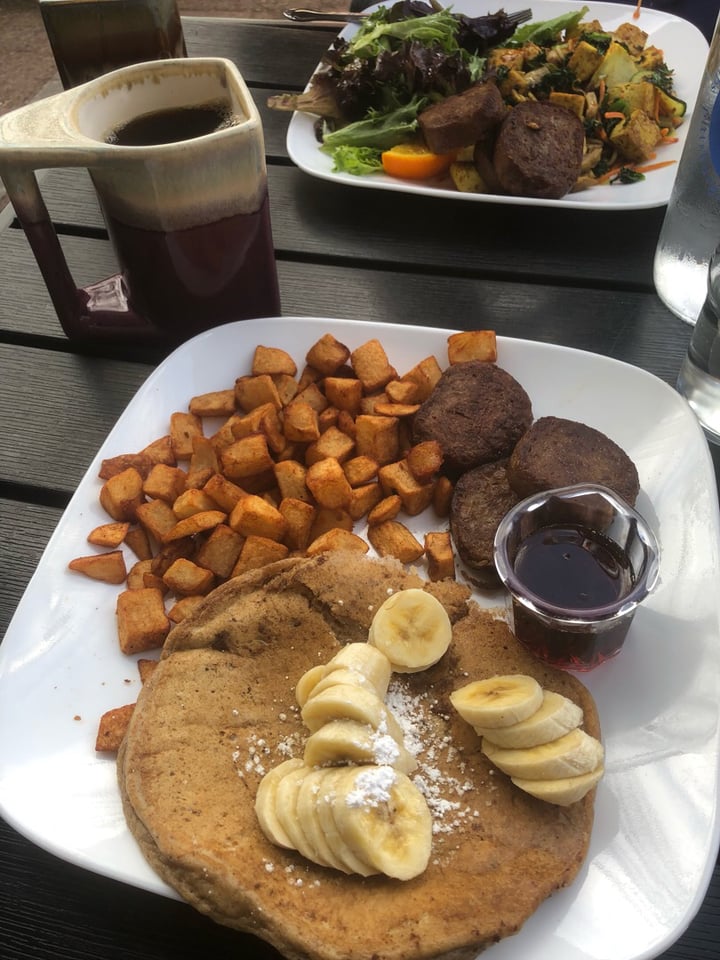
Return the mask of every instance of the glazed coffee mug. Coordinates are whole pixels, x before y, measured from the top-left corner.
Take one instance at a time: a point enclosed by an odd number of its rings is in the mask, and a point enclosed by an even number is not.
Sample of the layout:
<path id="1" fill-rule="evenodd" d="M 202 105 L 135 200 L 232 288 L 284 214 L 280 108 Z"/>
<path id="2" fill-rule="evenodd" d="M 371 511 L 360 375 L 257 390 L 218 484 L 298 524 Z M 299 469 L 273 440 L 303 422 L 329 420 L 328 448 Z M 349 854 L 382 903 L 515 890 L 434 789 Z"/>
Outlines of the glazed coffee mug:
<path id="1" fill-rule="evenodd" d="M 63 329 L 71 340 L 141 340 L 176 344 L 208 328 L 234 320 L 278 315 L 280 304 L 269 211 L 263 133 L 258 111 L 240 74 L 230 60 L 181 58 L 132 65 L 0 117 L 0 175 L 36 258 Z M 35 171 L 44 168 L 86 166 L 94 184 L 120 268 L 119 274 L 78 290 L 71 275 L 39 189 Z"/>
<path id="2" fill-rule="evenodd" d="M 39 0 L 40 11 L 62 84 L 65 89 L 87 82 L 103 74 L 130 64 L 158 59 L 172 59 L 187 55 L 180 15 L 175 0 Z"/>

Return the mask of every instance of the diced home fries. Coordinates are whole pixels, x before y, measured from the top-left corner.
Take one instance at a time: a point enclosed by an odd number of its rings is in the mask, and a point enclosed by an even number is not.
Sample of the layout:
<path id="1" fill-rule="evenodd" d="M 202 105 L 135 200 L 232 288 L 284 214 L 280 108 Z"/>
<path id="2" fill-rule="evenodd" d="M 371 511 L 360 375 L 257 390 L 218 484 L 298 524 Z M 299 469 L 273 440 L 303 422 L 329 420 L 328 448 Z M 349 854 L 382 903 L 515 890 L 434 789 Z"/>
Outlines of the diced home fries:
<path id="1" fill-rule="evenodd" d="M 187 409 L 171 413 L 167 433 L 138 451 L 102 461 L 99 499 L 110 520 L 88 532 L 88 543 L 105 551 L 72 559 L 70 569 L 100 581 L 125 586 L 116 602 L 119 649 L 130 656 L 160 649 L 172 625 L 187 616 L 209 591 L 228 579 L 286 557 L 336 550 L 367 552 L 370 544 L 380 556 L 394 556 L 404 563 L 425 563 L 428 578 L 436 580 L 455 577 L 454 555 L 448 530 L 426 533 L 422 544 L 401 520 L 431 508 L 441 521 L 448 516 L 453 485 L 442 474 L 443 452 L 437 442 L 412 443 L 412 416 L 437 383 L 443 369 L 435 356 L 429 356 L 401 375 L 391 364 L 380 341 L 373 338 L 352 351 L 328 333 L 310 347 L 300 373 L 292 357 L 279 347 L 257 346 L 249 373 L 241 372 L 232 386 L 218 384 L 218 390 L 189 398 Z M 446 362 L 451 364 L 471 359 L 496 360 L 495 332 L 482 330 L 450 335 Z M 123 720 L 128 721 L 130 706 L 103 716 L 96 749 L 117 750 Z M 362 520 L 367 527 L 364 539 L 354 529 Z M 126 555 L 137 558 L 126 570 Z"/>

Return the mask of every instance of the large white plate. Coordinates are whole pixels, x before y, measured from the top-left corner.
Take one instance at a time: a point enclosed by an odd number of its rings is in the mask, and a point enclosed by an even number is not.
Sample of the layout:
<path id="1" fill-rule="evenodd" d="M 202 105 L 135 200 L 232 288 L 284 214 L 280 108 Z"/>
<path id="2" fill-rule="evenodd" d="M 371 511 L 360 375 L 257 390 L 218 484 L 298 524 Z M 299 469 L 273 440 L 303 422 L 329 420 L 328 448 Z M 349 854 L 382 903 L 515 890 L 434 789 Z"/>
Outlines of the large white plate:
<path id="1" fill-rule="evenodd" d="M 594 210 L 627 210 L 660 206 L 668 202 L 676 174 L 677 164 L 652 172 L 641 182 L 629 185 L 603 185 L 556 200 L 464 193 L 378 174 L 363 176 L 332 172 L 332 159 L 319 149 L 314 127 L 314 117 L 296 112 L 291 119 L 287 136 L 287 149 L 292 160 L 308 174 L 352 186 L 449 198 L 464 201 L 530 206 L 546 206 Z M 685 121 L 678 131 L 678 143 L 661 148 L 658 160 L 679 160 L 697 95 L 708 50 L 708 43 L 699 29 L 687 21 L 673 15 L 642 7 L 639 19 L 632 19 L 635 6 L 603 2 L 584 4 L 566 0 L 512 0 L 502 7 L 509 13 L 531 7 L 535 22 L 552 18 L 570 10 L 588 7 L 587 19 L 596 19 L 609 31 L 626 22 L 637 23 L 648 35 L 648 44 L 663 49 L 668 67 L 673 68 L 677 95 L 689 105 Z M 459 0 L 451 7 L 454 11 L 476 16 L 497 11 L 499 5 L 483 0 Z M 347 26 L 340 35 L 349 38 L 357 31 L 357 26 Z M 367 9 L 372 10 L 382 4 L 377 4 Z"/>
<path id="2" fill-rule="evenodd" d="M 686 403 L 667 385 L 637 368 L 589 353 L 534 342 L 499 338 L 499 363 L 525 384 L 537 415 L 555 414 L 580 419 L 612 436 L 636 461 L 643 487 L 638 505 L 650 521 L 662 545 L 660 586 L 637 614 L 623 654 L 585 677 L 600 707 L 608 770 L 598 789 L 596 820 L 588 860 L 574 884 L 544 903 L 519 934 L 488 950 L 489 960 L 635 960 L 657 956 L 683 931 L 703 899 L 718 848 L 717 814 L 720 723 L 719 519 L 713 472 L 705 440 Z M 66 572 L 69 559 L 90 552 L 85 538 L 91 528 L 107 519 L 98 505 L 100 459 L 137 449 L 166 432 L 170 413 L 185 409 L 191 395 L 225 387 L 248 369 L 257 343 L 285 347 L 300 364 L 309 346 L 327 330 L 352 348 L 377 335 L 400 373 L 432 352 L 445 364 L 447 330 L 327 319 L 285 318 L 236 323 L 209 332 L 180 347 L 148 378 L 100 449 L 56 529 L 0 647 L 0 812 L 18 831 L 64 859 L 144 889 L 173 896 L 145 862 L 124 823 L 112 759 L 94 754 L 97 719 L 104 710 L 135 700 L 139 685 L 134 661 L 119 653 L 114 624 L 116 589 Z M 419 532 L 437 519 L 418 517 L 413 523 Z"/>

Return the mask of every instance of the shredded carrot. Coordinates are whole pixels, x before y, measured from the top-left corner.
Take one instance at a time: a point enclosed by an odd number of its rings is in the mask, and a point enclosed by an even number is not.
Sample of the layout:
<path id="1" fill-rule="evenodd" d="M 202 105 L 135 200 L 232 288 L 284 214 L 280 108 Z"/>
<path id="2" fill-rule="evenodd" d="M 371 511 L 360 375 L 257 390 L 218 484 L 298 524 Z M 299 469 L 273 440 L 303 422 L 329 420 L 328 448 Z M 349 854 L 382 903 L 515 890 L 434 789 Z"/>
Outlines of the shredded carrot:
<path id="1" fill-rule="evenodd" d="M 601 78 L 599 82 L 598 91 L 598 103 L 602 104 L 605 96 L 606 88 L 606 83 L 604 78 Z"/>
<path id="2" fill-rule="evenodd" d="M 597 178 L 596 183 L 599 184 L 603 184 L 607 182 L 620 172 L 624 165 L 623 164 L 619 164 L 607 170 L 604 174 Z"/>
<path id="3" fill-rule="evenodd" d="M 664 145 L 668 145 L 676 143 L 679 141 L 679 137 L 674 137 L 664 136 L 662 141 Z"/>
<path id="4" fill-rule="evenodd" d="M 637 172 L 645 174 L 671 165 L 677 162 L 676 160 L 669 160 L 632 168 Z"/>
<path id="5" fill-rule="evenodd" d="M 637 0 L 637 4 L 635 9 L 633 13 L 633 18 L 635 19 L 639 19 L 641 11 L 642 0 Z"/>
<path id="6" fill-rule="evenodd" d="M 620 111 L 608 111 L 603 114 L 606 119 L 624 119 L 625 115 Z"/>

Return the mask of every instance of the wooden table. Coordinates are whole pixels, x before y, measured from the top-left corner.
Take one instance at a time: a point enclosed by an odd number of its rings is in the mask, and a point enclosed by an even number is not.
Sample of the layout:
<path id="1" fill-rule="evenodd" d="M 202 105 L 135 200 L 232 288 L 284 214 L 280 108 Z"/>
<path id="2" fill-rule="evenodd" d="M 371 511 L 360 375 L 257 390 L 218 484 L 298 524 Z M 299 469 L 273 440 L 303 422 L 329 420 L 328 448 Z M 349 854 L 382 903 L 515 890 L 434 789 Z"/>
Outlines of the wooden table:
<path id="1" fill-rule="evenodd" d="M 490 325 L 501 334 L 582 348 L 633 363 L 673 384 L 691 331 L 664 308 L 652 289 L 652 258 L 663 209 L 617 214 L 470 204 L 344 187 L 312 179 L 291 165 L 284 143 L 288 117 L 264 108 L 269 93 L 302 88 L 328 42 L 333 30 L 251 21 L 187 19 L 185 26 L 190 54 L 228 56 L 238 63 L 262 112 L 266 138 L 272 218 L 285 315 L 340 317 L 467 329 Z M 0 239 L 0 411 L 2 455 L 0 466 L 0 630 L 4 631 L 60 514 L 106 434 L 160 357 L 132 349 L 79 352 L 63 335 L 24 235 L 7 211 Z M 270 948 L 214 925 L 181 903 L 146 894 L 71 866 L 36 847 L 0 821 L 0 952 L 6 960 L 113 960 L 230 956 L 247 946 L 251 956 L 277 956 Z M 112 253 L 85 172 L 51 171 L 42 187 L 73 273 L 83 284 L 115 271 Z M 663 960 L 716 960 L 720 952 L 720 872 L 716 869 L 704 905 L 686 933 L 663 956 Z"/>

